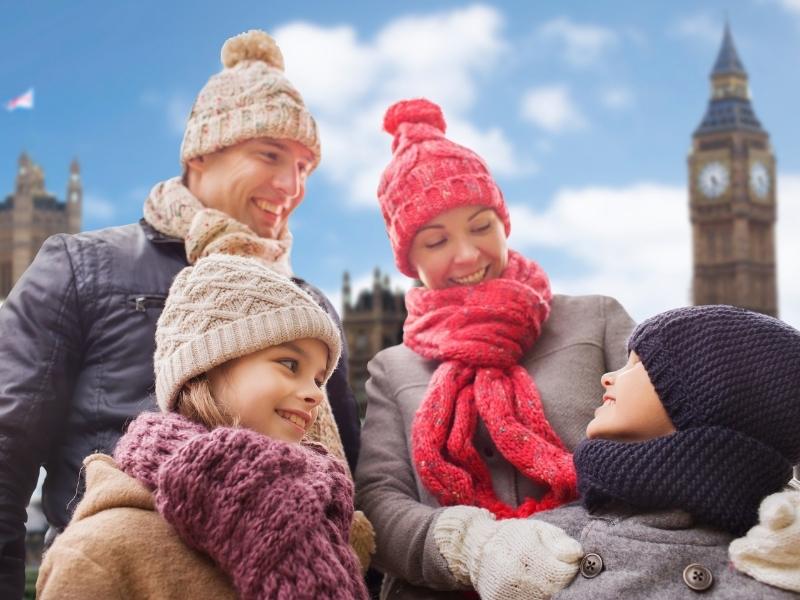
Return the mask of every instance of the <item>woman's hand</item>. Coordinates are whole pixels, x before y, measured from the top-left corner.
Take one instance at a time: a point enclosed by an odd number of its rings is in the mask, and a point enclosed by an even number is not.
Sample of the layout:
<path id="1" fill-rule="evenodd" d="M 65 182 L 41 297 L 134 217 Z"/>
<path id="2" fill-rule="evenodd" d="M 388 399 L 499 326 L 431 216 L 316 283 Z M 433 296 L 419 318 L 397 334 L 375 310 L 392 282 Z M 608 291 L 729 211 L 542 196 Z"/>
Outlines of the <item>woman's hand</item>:
<path id="1" fill-rule="evenodd" d="M 800 592 L 800 491 L 788 491 L 776 493 L 766 497 L 762 502 L 759 511 L 760 522 L 743 537 L 735 540 L 729 545 L 729 555 L 735 567 L 741 571 L 764 583 L 791 591 Z"/>
<path id="2" fill-rule="evenodd" d="M 515 597 L 535 599 L 546 598 L 570 584 L 578 570 L 578 564 L 583 555 L 580 544 L 559 528 L 547 523 L 530 519 L 509 519 L 498 522 L 488 510 L 464 506 L 446 508 L 434 524 L 434 538 L 452 573 L 462 584 L 473 586 L 483 600 L 498 600 Z"/>

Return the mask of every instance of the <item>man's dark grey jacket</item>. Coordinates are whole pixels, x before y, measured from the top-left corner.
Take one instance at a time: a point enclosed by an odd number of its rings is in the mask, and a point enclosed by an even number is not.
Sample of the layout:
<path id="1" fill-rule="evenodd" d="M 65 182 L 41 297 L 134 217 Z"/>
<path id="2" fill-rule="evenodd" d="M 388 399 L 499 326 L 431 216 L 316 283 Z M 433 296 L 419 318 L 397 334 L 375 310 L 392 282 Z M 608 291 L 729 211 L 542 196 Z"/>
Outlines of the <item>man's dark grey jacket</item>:
<path id="1" fill-rule="evenodd" d="M 155 327 L 171 282 L 178 271 L 187 265 L 183 241 L 161 235 L 145 222 L 76 235 L 59 234 L 48 239 L 0 309 L 0 598 L 11 600 L 23 596 L 26 506 L 35 487 L 40 464 L 48 471 L 43 490 L 43 508 L 51 526 L 63 529 L 83 491 L 79 476 L 83 458 L 96 451 L 111 453 L 127 422 L 144 410 L 155 408 L 153 365 Z M 345 342 L 340 364 L 326 387 L 351 469 L 355 468 L 359 444 L 359 426 L 356 403 L 347 383 L 347 355 Z M 338 322 L 336 312 L 320 291 L 301 280 L 295 280 Z"/>

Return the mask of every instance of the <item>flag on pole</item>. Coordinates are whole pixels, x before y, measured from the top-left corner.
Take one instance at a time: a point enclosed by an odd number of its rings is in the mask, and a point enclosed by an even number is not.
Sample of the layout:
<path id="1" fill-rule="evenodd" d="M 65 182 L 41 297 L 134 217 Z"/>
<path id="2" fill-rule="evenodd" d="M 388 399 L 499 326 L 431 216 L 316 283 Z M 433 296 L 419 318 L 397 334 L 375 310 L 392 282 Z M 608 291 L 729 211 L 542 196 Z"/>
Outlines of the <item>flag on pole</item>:
<path id="1" fill-rule="evenodd" d="M 5 106 L 8 111 L 12 111 L 19 108 L 30 109 L 34 109 L 34 89 L 31 88 L 24 93 L 8 101 Z"/>

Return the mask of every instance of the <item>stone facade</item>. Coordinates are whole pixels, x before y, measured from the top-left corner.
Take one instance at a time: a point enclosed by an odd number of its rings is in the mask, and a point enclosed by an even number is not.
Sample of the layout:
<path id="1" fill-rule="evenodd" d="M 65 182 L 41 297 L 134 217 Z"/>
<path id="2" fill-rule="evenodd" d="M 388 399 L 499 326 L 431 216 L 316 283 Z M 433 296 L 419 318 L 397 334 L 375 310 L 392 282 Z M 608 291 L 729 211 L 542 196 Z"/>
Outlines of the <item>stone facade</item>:
<path id="1" fill-rule="evenodd" d="M 0 298 L 5 298 L 31 262 L 45 240 L 51 235 L 62 232 L 77 233 L 81 227 L 82 201 L 82 187 L 78 161 L 72 161 L 66 201 L 62 202 L 46 189 L 44 171 L 24 153 L 19 158 L 15 190 L 0 203 Z"/>
<path id="2" fill-rule="evenodd" d="M 349 372 L 349 382 L 357 400 L 362 418 L 366 409 L 367 399 L 365 389 L 365 383 L 368 378 L 367 363 L 381 349 L 399 344 L 403 338 L 403 324 L 407 314 L 404 301 L 404 292 L 400 290 L 391 292 L 388 276 L 381 277 L 380 270 L 375 268 L 372 290 L 365 290 L 360 293 L 355 303 L 351 302 L 351 291 L 349 274 L 345 272 L 343 280 L 343 316 L 342 321 L 347 340 L 349 352 L 348 368 Z"/>

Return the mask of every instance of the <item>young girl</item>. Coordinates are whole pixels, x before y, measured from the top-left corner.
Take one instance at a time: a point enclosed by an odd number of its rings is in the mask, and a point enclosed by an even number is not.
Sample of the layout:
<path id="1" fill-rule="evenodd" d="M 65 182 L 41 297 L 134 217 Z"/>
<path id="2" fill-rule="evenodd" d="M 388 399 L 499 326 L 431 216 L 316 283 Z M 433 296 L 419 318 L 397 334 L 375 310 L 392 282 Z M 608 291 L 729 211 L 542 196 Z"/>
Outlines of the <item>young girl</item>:
<path id="1" fill-rule="evenodd" d="M 559 526 L 581 542 L 585 554 L 580 567 L 581 575 L 553 599 L 688 597 L 695 591 L 716 599 L 758 598 L 763 599 L 796 598 L 795 594 L 755 581 L 730 566 L 728 544 L 757 523 L 759 504 L 766 495 L 778 492 L 791 478 L 792 466 L 800 461 L 800 332 L 775 318 L 728 306 L 699 306 L 671 310 L 644 321 L 629 338 L 629 361 L 622 369 L 603 375 L 604 399 L 587 428 L 588 439 L 577 447 L 575 458 L 582 504 L 537 514 L 534 518 Z M 738 548 L 743 539 L 730 544 L 736 566 L 750 566 L 765 581 L 796 591 L 798 562 L 781 562 L 789 553 L 771 558 L 765 550 L 779 548 L 780 534 L 761 534 L 761 552 L 746 558 Z"/>
<path id="2" fill-rule="evenodd" d="M 114 457 L 96 454 L 85 460 L 87 490 L 68 527 L 46 554 L 36 589 L 40 599 L 90 598 L 338 598 L 367 598 L 357 557 L 348 543 L 353 516 L 352 487 L 344 462 L 331 458 L 321 445 L 304 441 L 325 404 L 324 387 L 341 354 L 338 328 L 308 294 L 255 259 L 214 254 L 181 271 L 173 283 L 156 332 L 156 395 L 163 414 L 145 413 L 135 420 L 118 444 Z"/>
<path id="3" fill-rule="evenodd" d="M 424 284 L 408 291 L 404 344 L 380 352 L 369 364 L 368 404 L 357 473 L 358 502 L 376 528 L 376 565 L 386 572 L 382 598 L 464 598 L 464 590 L 476 589 L 483 598 L 540 597 L 572 579 L 582 555 L 578 544 L 560 531 L 527 517 L 578 498 L 571 452 L 580 441 L 595 407 L 599 375 L 625 364 L 625 343 L 634 323 L 617 301 L 606 297 L 553 295 L 543 268 L 506 246 L 511 224 L 503 196 L 480 157 L 445 137 L 445 123 L 440 107 L 424 99 L 396 103 L 387 112 L 383 126 L 393 137 L 393 159 L 384 172 L 378 195 L 398 270 Z M 542 587 L 539 573 L 550 573 L 553 581 Z"/>

